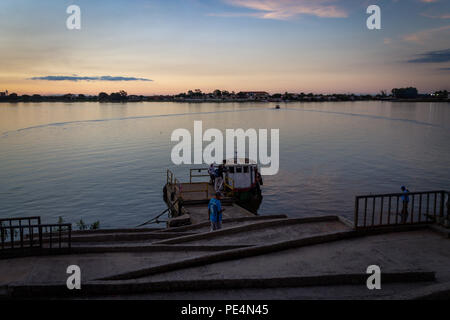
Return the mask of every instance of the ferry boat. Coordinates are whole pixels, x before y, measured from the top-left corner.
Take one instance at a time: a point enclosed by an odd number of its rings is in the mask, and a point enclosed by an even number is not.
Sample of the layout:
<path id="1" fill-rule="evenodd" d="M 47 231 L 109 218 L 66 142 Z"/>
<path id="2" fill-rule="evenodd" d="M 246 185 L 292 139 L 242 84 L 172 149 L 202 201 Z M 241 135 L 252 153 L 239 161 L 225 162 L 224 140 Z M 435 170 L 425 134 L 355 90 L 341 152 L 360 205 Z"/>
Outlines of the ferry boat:
<path id="1" fill-rule="evenodd" d="M 196 210 L 198 210 L 198 206 L 207 205 L 209 201 L 219 189 L 222 195 L 222 202 L 227 203 L 235 203 L 252 214 L 256 214 L 262 202 L 262 196 L 261 187 L 264 183 L 257 163 L 248 159 L 235 159 L 224 160 L 221 164 L 214 164 L 215 172 L 221 166 L 223 170 L 223 180 L 221 184 L 214 185 L 210 179 L 209 168 L 193 168 L 189 169 L 190 173 L 189 182 L 182 182 L 175 177 L 171 170 L 167 170 L 167 182 L 163 189 L 163 197 L 168 206 L 171 218 L 186 215 L 191 215 Z M 204 181 L 197 181 L 200 179 Z"/>

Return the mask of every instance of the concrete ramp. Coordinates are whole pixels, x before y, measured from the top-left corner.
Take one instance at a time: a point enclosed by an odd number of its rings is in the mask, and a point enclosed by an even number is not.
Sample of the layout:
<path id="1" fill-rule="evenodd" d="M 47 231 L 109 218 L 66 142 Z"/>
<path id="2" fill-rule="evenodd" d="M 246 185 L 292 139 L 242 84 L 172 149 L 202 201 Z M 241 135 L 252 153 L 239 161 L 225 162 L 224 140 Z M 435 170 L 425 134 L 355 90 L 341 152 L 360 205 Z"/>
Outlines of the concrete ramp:
<path id="1" fill-rule="evenodd" d="M 207 222 L 166 230 L 103 230 L 91 233 L 78 233 L 72 255 L 32 257 L 0 260 L 0 284 L 6 297 L 26 297 L 31 295 L 50 296 L 73 295 L 65 287 L 67 265 L 78 264 L 82 271 L 83 289 L 78 297 L 107 297 L 111 295 L 144 299 L 175 298 L 187 293 L 193 299 L 227 298 L 234 297 L 240 299 L 272 299 L 275 294 L 279 299 L 312 298 L 327 299 L 384 298 L 400 296 L 408 291 L 450 282 L 450 242 L 448 237 L 427 226 L 410 229 L 400 227 L 381 230 L 369 234 L 354 231 L 348 223 L 336 216 L 327 216 L 297 219 L 289 219 L 283 216 L 245 217 L 224 220 L 224 230 L 209 232 Z M 369 265 L 379 265 L 382 271 L 384 292 L 369 292 L 364 281 L 367 277 L 366 270 Z M 406 299 L 414 295 L 402 295 Z"/>

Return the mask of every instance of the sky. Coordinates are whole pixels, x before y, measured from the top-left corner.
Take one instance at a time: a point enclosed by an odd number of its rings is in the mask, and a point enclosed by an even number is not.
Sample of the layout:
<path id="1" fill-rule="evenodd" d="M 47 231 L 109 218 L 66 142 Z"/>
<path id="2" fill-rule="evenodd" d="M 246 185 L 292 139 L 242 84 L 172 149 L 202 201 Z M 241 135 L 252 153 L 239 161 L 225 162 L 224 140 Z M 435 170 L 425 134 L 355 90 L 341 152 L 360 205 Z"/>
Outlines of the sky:
<path id="1" fill-rule="evenodd" d="M 175 94 L 195 88 L 207 92 L 219 89 L 234 91 L 264 90 L 273 93 L 281 92 L 350 93 L 376 93 L 398 87 L 414 86 L 424 93 L 442 89 L 450 90 L 450 0 L 444 0 L 207 0 L 38 0 L 0 0 L 0 91 L 6 90 L 20 94 L 94 94 L 124 90 L 131 94 Z M 70 30 L 66 27 L 67 9 L 72 4 L 81 8 L 81 30 Z M 365 24 L 369 15 L 366 11 L 369 5 L 378 5 L 381 9 L 381 30 L 369 30 Z"/>

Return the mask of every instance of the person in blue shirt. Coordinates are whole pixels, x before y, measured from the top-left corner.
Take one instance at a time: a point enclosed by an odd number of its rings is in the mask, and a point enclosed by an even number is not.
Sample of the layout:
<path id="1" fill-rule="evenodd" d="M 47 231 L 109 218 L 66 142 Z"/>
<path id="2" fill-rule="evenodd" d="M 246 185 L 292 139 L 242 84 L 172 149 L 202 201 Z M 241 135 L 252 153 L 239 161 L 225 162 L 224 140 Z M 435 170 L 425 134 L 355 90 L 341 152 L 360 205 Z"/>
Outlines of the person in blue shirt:
<path id="1" fill-rule="evenodd" d="M 211 231 L 220 230 L 222 227 L 222 214 L 224 210 L 221 206 L 221 192 L 216 192 L 215 197 L 211 199 L 208 205 L 209 219 L 211 223 Z"/>
<path id="2" fill-rule="evenodd" d="M 409 212 L 408 214 L 409 196 L 410 191 L 404 186 L 402 186 L 401 189 L 402 193 L 403 193 L 401 197 L 402 203 L 402 211 L 401 213 L 402 223 L 406 223 L 408 218 Z"/>

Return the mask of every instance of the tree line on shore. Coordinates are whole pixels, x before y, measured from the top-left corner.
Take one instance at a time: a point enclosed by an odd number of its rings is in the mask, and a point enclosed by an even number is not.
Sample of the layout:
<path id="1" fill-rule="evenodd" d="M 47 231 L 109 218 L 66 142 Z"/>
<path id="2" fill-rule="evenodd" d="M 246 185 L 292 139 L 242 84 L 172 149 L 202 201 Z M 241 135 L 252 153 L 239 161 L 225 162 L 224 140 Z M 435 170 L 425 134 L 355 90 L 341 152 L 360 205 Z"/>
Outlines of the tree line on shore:
<path id="1" fill-rule="evenodd" d="M 216 102 L 239 101 L 281 102 L 300 101 L 356 101 L 379 100 L 410 100 L 449 101 L 449 94 L 447 90 L 443 90 L 428 94 L 419 94 L 417 89 L 412 87 L 406 88 L 394 88 L 389 95 L 386 91 L 381 91 L 379 94 L 373 95 L 368 94 L 364 95 L 350 94 L 325 94 L 303 93 L 279 93 L 271 94 L 261 91 L 254 91 L 246 92 L 242 91 L 237 93 L 224 90 L 216 90 L 210 93 L 205 93 L 198 89 L 175 95 L 156 95 L 152 96 L 136 95 L 128 95 L 124 90 L 117 92 L 109 93 L 102 92 L 97 95 L 71 94 L 47 96 L 37 94 L 31 95 L 24 95 L 1 93 L 0 98 L 0 102 L 130 102 L 153 101 L 197 102 L 206 101 Z"/>

